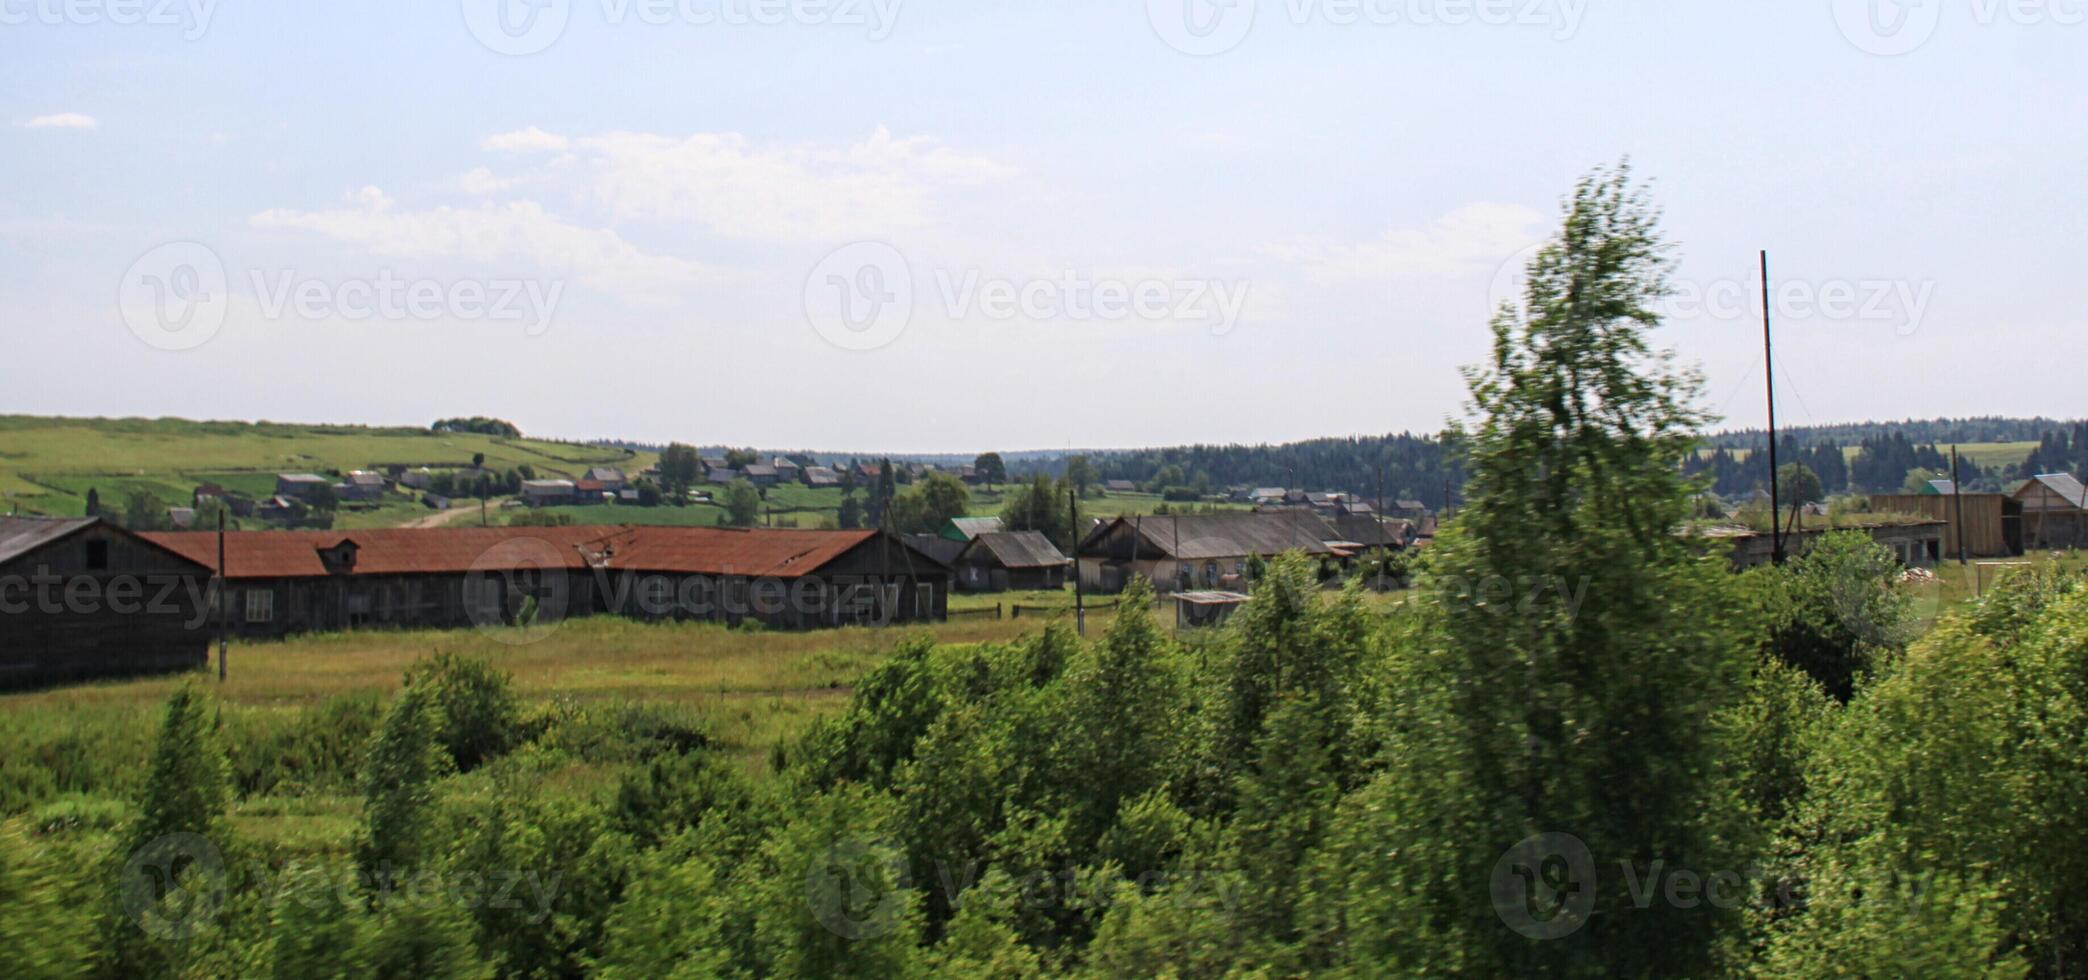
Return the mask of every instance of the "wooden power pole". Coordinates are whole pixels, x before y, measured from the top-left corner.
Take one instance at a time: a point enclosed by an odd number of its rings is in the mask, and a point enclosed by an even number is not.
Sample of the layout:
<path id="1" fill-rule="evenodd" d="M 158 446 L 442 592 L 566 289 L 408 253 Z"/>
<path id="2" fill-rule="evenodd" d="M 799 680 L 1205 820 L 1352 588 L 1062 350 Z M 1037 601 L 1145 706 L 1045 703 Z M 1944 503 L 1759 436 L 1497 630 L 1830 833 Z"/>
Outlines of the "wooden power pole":
<path id="1" fill-rule="evenodd" d="M 1763 331 L 1767 388 L 1768 422 L 1768 454 L 1772 510 L 1773 562 L 1778 565 L 1784 564 L 1786 554 L 1781 524 L 1780 478 L 1775 409 L 1773 343 L 1771 320 L 1771 295 L 1766 249 L 1760 252 L 1763 311 Z"/>

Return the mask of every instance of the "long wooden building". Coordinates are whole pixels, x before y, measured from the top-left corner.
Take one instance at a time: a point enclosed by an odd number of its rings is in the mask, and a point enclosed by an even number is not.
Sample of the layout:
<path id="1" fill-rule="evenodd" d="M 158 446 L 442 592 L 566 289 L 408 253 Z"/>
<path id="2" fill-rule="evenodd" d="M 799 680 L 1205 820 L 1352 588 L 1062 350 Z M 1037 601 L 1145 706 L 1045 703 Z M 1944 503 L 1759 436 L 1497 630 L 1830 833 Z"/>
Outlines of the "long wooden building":
<path id="1" fill-rule="evenodd" d="M 549 621 L 598 614 L 737 622 L 754 621 L 786 628 L 938 620 L 946 615 L 952 568 L 892 535 L 872 531 L 588 526 L 324 531 L 240 531 L 225 534 L 225 574 L 232 632 L 248 638 L 374 627 L 446 628 Z M 166 532 L 141 537 L 197 562 L 215 565 L 219 539 L 215 532 Z"/>
<path id="2" fill-rule="evenodd" d="M 210 569 L 192 558 L 96 518 L 66 519 L 0 517 L 0 687 L 19 688 L 94 677 L 134 675 L 196 668 L 206 661 L 211 634 L 208 621 Z"/>

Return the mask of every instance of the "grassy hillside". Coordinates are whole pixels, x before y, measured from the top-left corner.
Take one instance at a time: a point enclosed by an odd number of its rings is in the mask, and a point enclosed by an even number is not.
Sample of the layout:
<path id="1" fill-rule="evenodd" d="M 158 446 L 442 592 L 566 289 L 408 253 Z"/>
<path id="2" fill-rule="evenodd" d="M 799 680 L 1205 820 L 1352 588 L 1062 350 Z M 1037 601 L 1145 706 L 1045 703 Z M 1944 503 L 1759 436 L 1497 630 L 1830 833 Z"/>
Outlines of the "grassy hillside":
<path id="1" fill-rule="evenodd" d="M 93 487 L 108 506 L 118 506 L 132 491 L 144 491 L 169 504 L 186 504 L 196 483 L 213 482 L 254 495 L 271 491 L 275 473 L 287 471 L 339 471 L 396 464 L 453 467 L 468 465 L 475 454 L 484 454 L 488 465 L 498 470 L 528 464 L 542 474 L 578 475 L 591 465 L 643 466 L 649 461 L 623 450 L 531 439 L 510 439 L 474 434 L 429 432 L 425 429 L 231 422 L 197 422 L 175 419 L 82 419 L 0 416 L 0 513 L 17 508 L 24 513 L 74 516 L 83 512 L 85 491 Z"/>

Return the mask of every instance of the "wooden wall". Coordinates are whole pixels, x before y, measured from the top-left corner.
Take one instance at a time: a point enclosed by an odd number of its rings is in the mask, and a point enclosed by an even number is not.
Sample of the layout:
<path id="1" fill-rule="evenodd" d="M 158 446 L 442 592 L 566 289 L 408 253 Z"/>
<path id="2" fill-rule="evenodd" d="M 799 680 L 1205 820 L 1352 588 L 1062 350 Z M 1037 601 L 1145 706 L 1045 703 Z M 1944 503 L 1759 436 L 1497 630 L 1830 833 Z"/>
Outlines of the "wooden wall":
<path id="1" fill-rule="evenodd" d="M 2019 545 L 2012 545 L 2007 529 L 2010 498 L 1998 493 L 1962 493 L 1963 532 L 1972 557 L 1986 558 L 2015 556 L 2021 553 Z M 1959 553 L 1959 529 L 1957 498 L 1947 495 L 1874 495 L 1870 498 L 1873 512 L 1912 514 L 1949 522 L 1944 535 L 1944 555 L 1954 559 Z"/>

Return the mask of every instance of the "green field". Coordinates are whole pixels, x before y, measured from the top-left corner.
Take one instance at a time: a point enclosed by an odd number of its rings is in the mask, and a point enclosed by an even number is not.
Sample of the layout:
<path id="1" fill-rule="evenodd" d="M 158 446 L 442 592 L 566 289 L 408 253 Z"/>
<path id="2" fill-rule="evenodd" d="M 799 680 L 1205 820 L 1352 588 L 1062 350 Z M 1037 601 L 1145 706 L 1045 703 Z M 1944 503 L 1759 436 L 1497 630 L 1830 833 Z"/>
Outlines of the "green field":
<path id="1" fill-rule="evenodd" d="M 543 475 L 578 476 L 597 464 L 637 469 L 650 464 L 649 458 L 620 450 L 549 441 L 397 428 L 230 422 L 196 422 L 174 419 L 74 419 L 0 415 L 0 510 L 63 516 L 83 513 L 85 491 L 95 489 L 106 506 L 119 507 L 130 493 L 143 491 L 171 506 L 187 505 L 196 484 L 212 481 L 254 496 L 272 492 L 276 472 L 336 471 L 392 465 L 464 467 L 482 453 L 489 467 L 503 469 L 527 464 Z M 363 520 L 398 524 L 417 516 L 402 506 L 374 517 L 344 518 L 345 526 L 373 526 Z"/>

